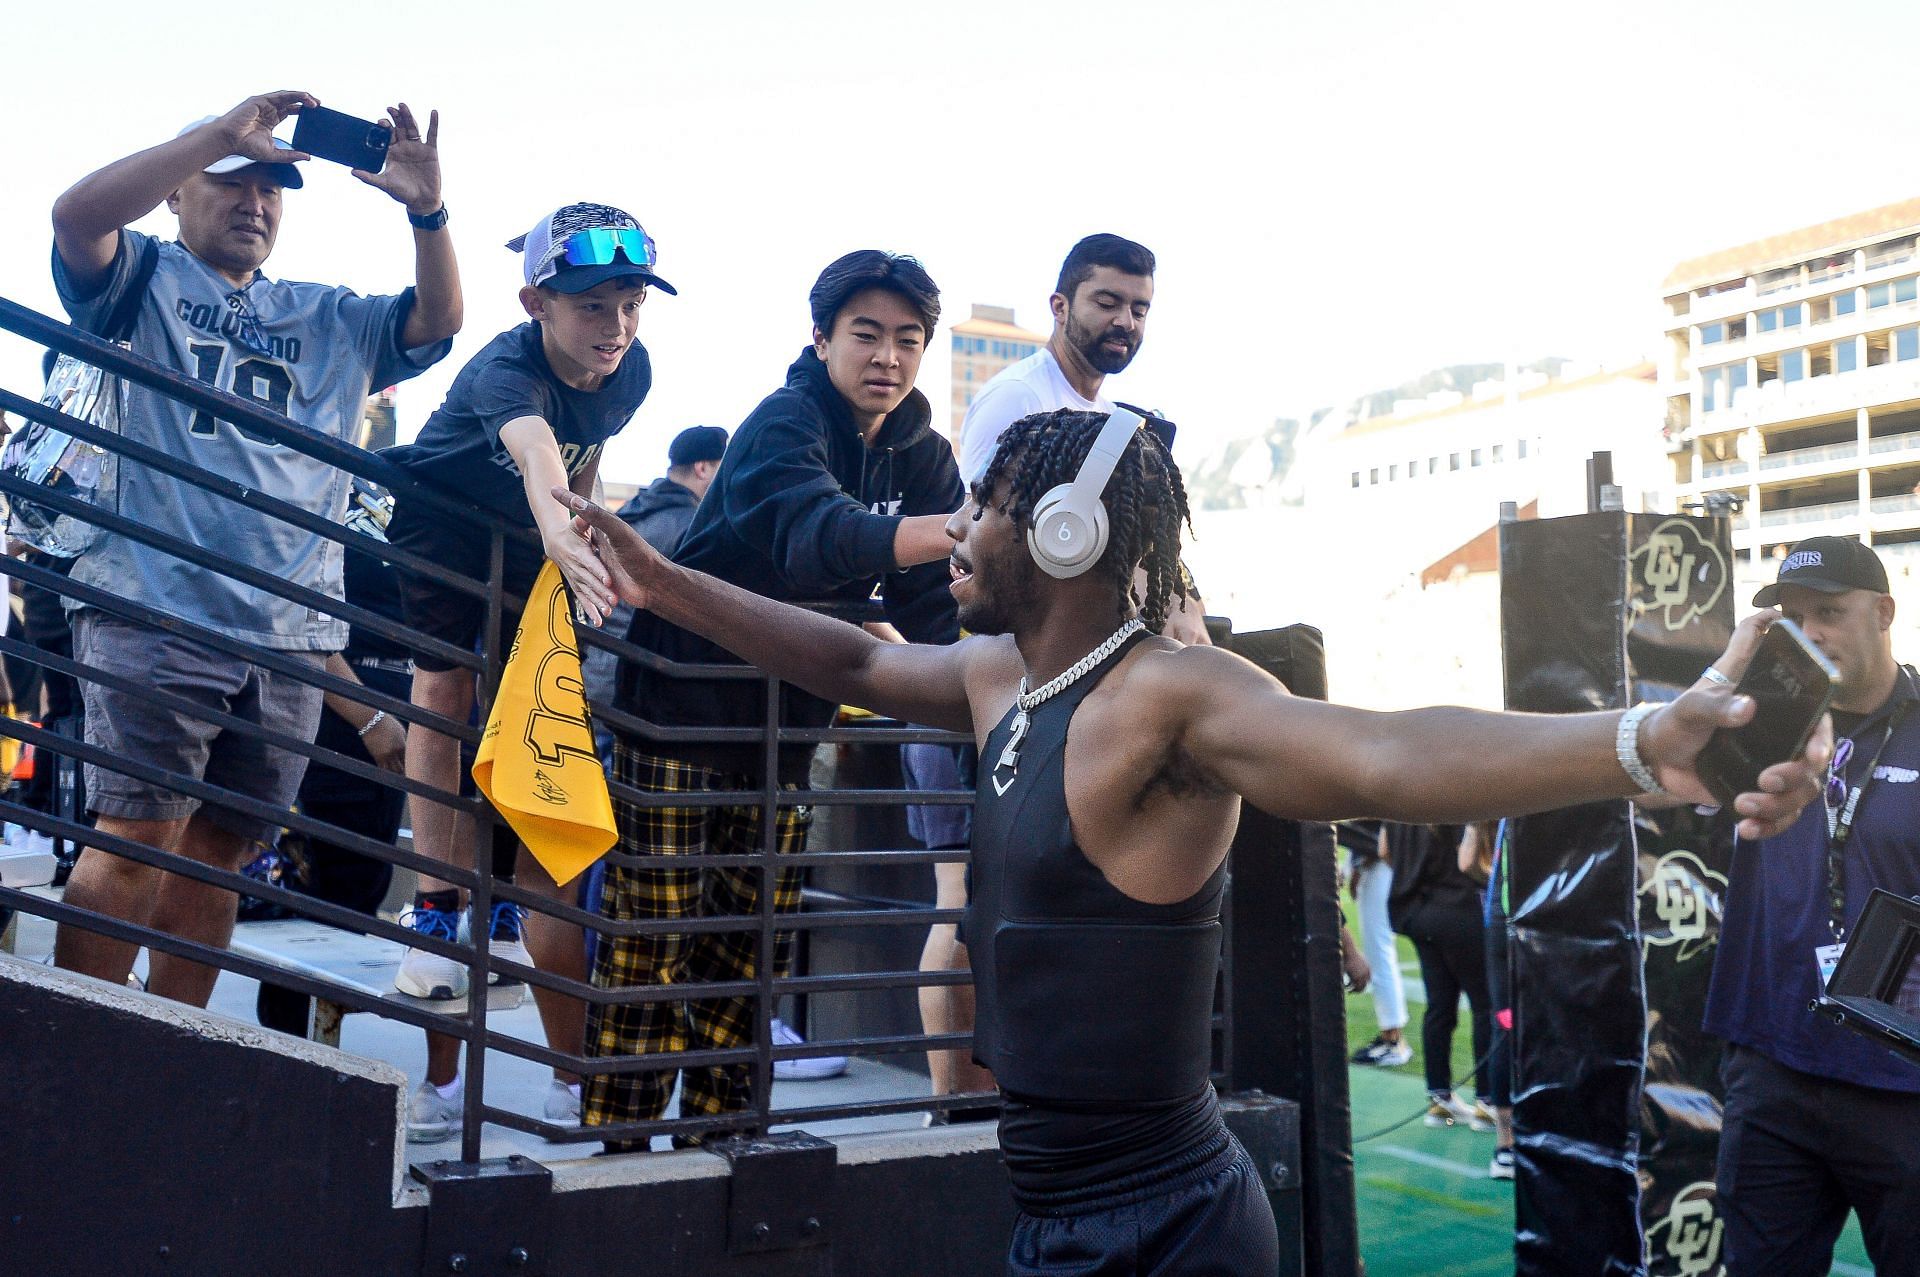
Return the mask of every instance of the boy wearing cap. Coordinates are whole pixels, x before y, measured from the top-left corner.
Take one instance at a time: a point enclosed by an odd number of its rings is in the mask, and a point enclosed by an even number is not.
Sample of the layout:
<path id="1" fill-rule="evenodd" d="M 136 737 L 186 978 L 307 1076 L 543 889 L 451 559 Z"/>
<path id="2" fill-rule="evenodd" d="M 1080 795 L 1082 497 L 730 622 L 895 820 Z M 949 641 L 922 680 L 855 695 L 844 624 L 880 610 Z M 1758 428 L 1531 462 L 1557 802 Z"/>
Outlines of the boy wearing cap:
<path id="1" fill-rule="evenodd" d="M 132 349 L 181 375 L 240 395 L 323 434 L 352 439 L 369 390 L 415 376 L 447 354 L 462 317 L 460 286 L 441 201 L 436 112 L 424 134 L 405 105 L 391 109 L 394 136 L 383 173 L 355 175 L 405 206 L 414 230 L 417 285 L 393 296 L 361 297 L 344 288 L 270 279 L 260 271 L 277 241 L 284 190 L 301 188 L 300 154 L 273 140 L 272 129 L 317 99 L 304 92 L 263 94 L 89 175 L 57 199 L 53 208 L 55 287 L 74 322 L 97 331 L 125 297 L 140 291 Z M 347 625 L 293 601 L 106 531 L 75 563 L 72 580 L 238 640 L 320 664 L 347 639 Z M 76 656 L 85 665 L 125 676 L 223 712 L 312 740 L 323 704 L 321 689 L 218 649 L 92 607 L 74 613 Z M 86 741 L 117 756 L 195 777 L 280 808 L 292 804 L 306 759 L 97 683 L 86 684 Z M 118 513 L 161 534 L 219 549 L 269 576 L 340 598 L 343 566 L 341 545 L 123 459 L 116 494 Z M 332 520 L 345 513 L 349 475 L 145 387 L 129 384 L 121 424 L 125 436 Z M 102 831 L 236 870 L 267 827 L 260 821 L 89 763 L 85 783 Z M 227 944 L 234 920 L 235 895 L 92 849 L 82 855 L 67 891 L 74 905 L 215 946 Z M 75 927 L 61 927 L 55 951 L 59 965 L 114 982 L 125 981 L 135 949 Z M 157 993 L 204 1006 L 216 972 L 155 951 L 148 988 Z M 179 218 L 179 240 L 167 243 L 125 228 L 163 202 Z"/>
<path id="2" fill-rule="evenodd" d="M 415 474 L 540 534 L 544 554 L 510 540 L 505 546 L 505 592 L 525 598 L 546 558 L 559 565 L 580 614 L 597 626 L 615 602 L 603 567 L 548 493 L 555 485 L 590 494 L 605 441 L 624 428 L 651 388 L 650 358 L 637 337 L 638 315 L 651 287 L 676 291 L 654 272 L 655 243 L 632 216 L 608 205 L 581 203 L 563 206 L 507 246 L 524 254 L 521 301 L 530 321 L 494 337 L 457 375 L 445 400 L 412 442 L 381 454 Z M 488 578 L 489 541 L 463 522 L 403 498 L 388 529 L 391 542 L 472 579 Z M 465 650 L 475 649 L 486 621 L 484 601 L 413 573 L 402 572 L 402 604 L 409 626 Z M 419 652 L 410 699 L 422 708 L 464 723 L 475 705 L 472 671 Z M 450 1000 L 466 993 L 466 968 L 448 959 L 415 949 L 404 957 L 394 986 L 409 996 Z M 423 727 L 409 734 L 405 774 L 446 792 L 459 790 L 459 742 Z M 414 843 L 421 853 L 449 863 L 473 845 L 452 808 L 417 796 L 412 801 Z M 542 917 L 527 936 L 538 966 L 585 978 L 579 929 Z M 408 921 L 421 933 L 451 939 L 456 933 L 460 897 L 451 884 L 424 878 Z M 536 989 L 552 1042 L 579 1043 L 582 1011 L 578 1002 Z M 457 1113 L 455 1052 L 434 1050 L 428 1081 Z M 518 942 L 516 906 L 501 901 L 490 924 L 495 942 Z M 429 1110 L 444 1108 L 423 1088 L 415 1103 L 414 1139 L 436 1138 Z M 559 895 L 544 871 L 528 857 L 525 886 Z M 556 1093 L 550 1117 L 569 1102 Z"/>
<path id="3" fill-rule="evenodd" d="M 1920 895 L 1920 682 L 1894 655 L 1891 632 L 1896 609 L 1885 567 L 1873 549 L 1848 537 L 1814 537 L 1793 546 L 1753 604 L 1768 611 L 1743 623 L 1735 642 L 1757 643 L 1762 619 L 1781 614 L 1797 623 L 1840 672 L 1831 704 L 1835 744 L 1824 801 L 1814 800 L 1790 828 L 1763 840 L 1736 839 L 1704 1019 L 1704 1029 L 1727 1042 L 1720 1073 L 1726 1089 L 1716 1179 L 1730 1277 L 1828 1272 L 1837 1235 L 1854 1210 L 1875 1272 L 1920 1272 L 1920 1069 L 1808 1010 L 1874 887 L 1905 896 Z"/>

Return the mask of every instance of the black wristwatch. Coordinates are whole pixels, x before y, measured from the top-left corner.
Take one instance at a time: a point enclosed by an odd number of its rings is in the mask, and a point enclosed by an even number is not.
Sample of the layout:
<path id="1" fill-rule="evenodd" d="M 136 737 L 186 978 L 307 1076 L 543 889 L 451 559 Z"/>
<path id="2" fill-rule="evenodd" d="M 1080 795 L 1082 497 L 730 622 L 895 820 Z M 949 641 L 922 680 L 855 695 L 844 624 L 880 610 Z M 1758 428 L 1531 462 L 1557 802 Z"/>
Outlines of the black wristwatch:
<path id="1" fill-rule="evenodd" d="M 408 220 L 414 228 L 425 231 L 439 231 L 446 225 L 448 218 L 447 206 L 443 205 L 433 213 L 424 216 L 413 214 L 410 210 L 407 214 Z"/>

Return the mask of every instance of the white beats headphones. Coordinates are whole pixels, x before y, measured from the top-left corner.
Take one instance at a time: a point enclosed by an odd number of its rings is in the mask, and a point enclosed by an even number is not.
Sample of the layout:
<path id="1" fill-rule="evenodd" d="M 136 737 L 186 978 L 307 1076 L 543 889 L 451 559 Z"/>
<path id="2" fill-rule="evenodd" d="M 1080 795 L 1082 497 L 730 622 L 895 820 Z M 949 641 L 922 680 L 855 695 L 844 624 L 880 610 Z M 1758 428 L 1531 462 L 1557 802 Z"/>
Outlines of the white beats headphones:
<path id="1" fill-rule="evenodd" d="M 1108 517 L 1101 496 L 1119 460 L 1136 431 L 1146 422 L 1144 416 L 1130 409 L 1116 408 L 1110 415 L 1072 482 L 1049 489 L 1035 504 L 1027 533 L 1028 549 L 1041 569 L 1053 578 L 1068 579 L 1083 574 L 1098 561 L 1108 541 Z"/>

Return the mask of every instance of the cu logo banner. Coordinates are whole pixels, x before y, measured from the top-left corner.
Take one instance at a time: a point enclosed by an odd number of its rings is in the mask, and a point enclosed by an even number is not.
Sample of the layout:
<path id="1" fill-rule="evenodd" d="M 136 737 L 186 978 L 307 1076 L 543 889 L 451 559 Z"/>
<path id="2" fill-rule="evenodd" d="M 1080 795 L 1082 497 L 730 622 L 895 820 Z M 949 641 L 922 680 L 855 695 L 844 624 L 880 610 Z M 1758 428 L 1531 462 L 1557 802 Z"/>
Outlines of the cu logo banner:
<path id="1" fill-rule="evenodd" d="M 1647 1229 L 1647 1240 L 1653 1261 L 1652 1271 L 1677 1274 L 1681 1277 L 1705 1277 L 1722 1272 L 1722 1247 L 1723 1221 L 1718 1217 L 1715 1183 L 1701 1180 L 1676 1193 L 1666 1217 Z"/>
<path id="2" fill-rule="evenodd" d="M 1661 947 L 1679 945 L 1676 962 L 1685 962 L 1711 946 L 1716 940 L 1727 882 L 1725 876 L 1710 869 L 1691 851 L 1673 851 L 1658 859 L 1639 890 L 1654 915 L 1650 920 L 1643 909 L 1641 930 L 1644 946 Z"/>
<path id="3" fill-rule="evenodd" d="M 1728 586 L 1730 575 L 1726 559 L 1717 545 L 1703 538 L 1696 523 L 1678 516 L 1658 524 L 1629 556 L 1634 610 L 1641 615 L 1658 612 L 1665 630 L 1677 631 L 1710 612 Z"/>

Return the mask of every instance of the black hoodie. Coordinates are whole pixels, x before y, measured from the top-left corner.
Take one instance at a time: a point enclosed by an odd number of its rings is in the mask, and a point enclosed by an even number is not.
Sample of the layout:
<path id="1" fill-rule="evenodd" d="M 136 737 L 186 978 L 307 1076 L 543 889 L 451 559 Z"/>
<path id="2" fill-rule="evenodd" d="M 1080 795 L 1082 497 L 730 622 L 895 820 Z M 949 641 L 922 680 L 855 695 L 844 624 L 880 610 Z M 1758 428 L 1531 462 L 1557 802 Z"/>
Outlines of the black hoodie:
<path id="1" fill-rule="evenodd" d="M 896 572 L 892 547 L 901 517 L 951 513 L 964 502 L 964 490 L 950 443 L 930 429 L 932 410 L 925 396 L 915 389 L 884 421 L 871 447 L 863 443 L 846 400 L 833 388 L 821 359 L 808 347 L 788 370 L 786 385 L 763 400 L 740 427 L 673 560 L 770 598 L 793 602 L 862 601 L 880 584 L 885 615 L 910 642 L 951 643 L 960 634 L 945 560 Z M 766 720 L 763 684 L 750 680 L 694 680 L 673 678 L 623 662 L 616 705 L 661 726 L 758 726 Z M 636 614 L 627 637 L 670 661 L 735 664 L 737 657 L 644 611 Z M 703 765 L 730 775 L 758 776 L 764 752 L 757 746 L 642 741 L 636 747 Z M 837 706 L 783 684 L 782 721 L 786 726 L 817 727 L 830 723 Z M 813 746 L 783 746 L 780 769 L 782 781 L 804 781 Z"/>

